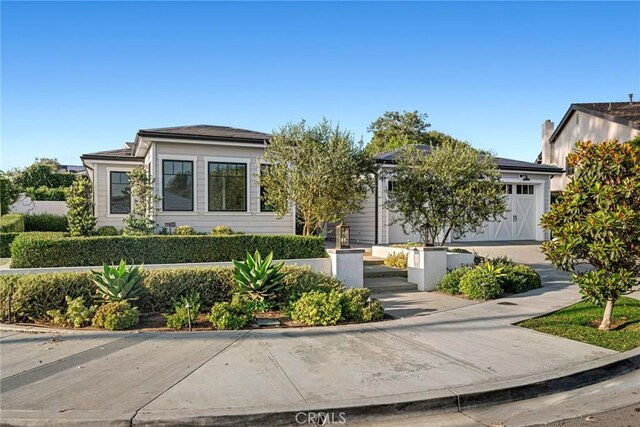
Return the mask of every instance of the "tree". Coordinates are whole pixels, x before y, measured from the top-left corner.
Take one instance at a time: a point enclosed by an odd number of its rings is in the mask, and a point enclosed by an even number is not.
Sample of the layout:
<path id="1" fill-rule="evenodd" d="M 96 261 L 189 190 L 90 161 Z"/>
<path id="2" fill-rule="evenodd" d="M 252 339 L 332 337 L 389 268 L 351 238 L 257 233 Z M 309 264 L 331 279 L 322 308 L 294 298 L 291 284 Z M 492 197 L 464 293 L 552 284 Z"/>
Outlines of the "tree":
<path id="1" fill-rule="evenodd" d="M 75 181 L 67 190 L 66 201 L 68 212 L 68 226 L 71 236 L 88 236 L 93 233 L 96 225 L 96 219 L 94 216 L 93 187 L 88 177 L 82 176 Z"/>
<path id="2" fill-rule="evenodd" d="M 428 116 L 417 111 L 405 111 L 401 113 L 397 111 L 387 111 L 380 117 L 370 124 L 367 130 L 373 133 L 372 139 L 367 146 L 367 151 L 371 154 L 375 154 L 395 149 L 407 145 L 428 143 L 426 136 L 427 130 L 431 125 L 426 121 Z"/>
<path id="3" fill-rule="evenodd" d="M 144 167 L 138 167 L 129 172 L 129 178 L 130 192 L 133 197 L 133 207 L 130 213 L 124 219 L 125 226 L 123 230 L 123 235 L 148 235 L 153 233 L 156 226 L 155 219 L 155 214 L 157 210 L 154 205 L 161 198 L 154 194 L 153 187 L 153 181 L 147 172 Z"/>
<path id="4" fill-rule="evenodd" d="M 19 193 L 19 189 L 10 178 L 4 172 L 0 171 L 0 214 L 3 215 L 9 213 L 9 207 L 18 199 Z"/>
<path id="5" fill-rule="evenodd" d="M 54 188 L 67 187 L 73 184 L 77 176 L 69 173 L 59 173 L 60 165 L 56 159 L 46 158 L 36 158 L 33 164 L 21 170 L 17 170 L 13 173 L 15 183 L 24 189 L 41 187 Z"/>
<path id="6" fill-rule="evenodd" d="M 296 208 L 304 223 L 303 234 L 308 235 L 330 222 L 342 221 L 346 215 L 360 210 L 369 190 L 374 186 L 375 162 L 362 150 L 362 142 L 356 143 L 351 133 L 332 126 L 328 120 L 324 119 L 314 127 L 308 127 L 305 121 L 288 124 L 275 131 L 270 142 L 266 148 L 263 161 L 270 165 L 257 177 L 260 185 L 264 188 L 263 201 L 274 209 L 277 216 L 281 217 L 290 211 L 291 203 L 295 203 Z"/>
<path id="7" fill-rule="evenodd" d="M 584 298 L 594 303 L 606 306 L 599 329 L 610 330 L 614 304 L 619 297 L 629 292 L 639 284 L 640 270 L 640 146 L 632 142 L 621 144 L 611 141 L 594 144 L 590 142 L 577 142 L 575 151 L 570 154 L 568 160 L 576 169 L 572 180 L 567 186 L 564 192 L 541 221 L 544 228 L 553 234 L 553 239 L 543 243 L 542 250 L 555 267 L 573 272 L 572 281 L 578 285 Z M 577 268 L 583 263 L 594 267 L 586 271 Z"/>
<path id="8" fill-rule="evenodd" d="M 489 153 L 476 150 L 467 143 L 446 141 L 440 147 L 431 147 L 431 154 L 412 146 L 405 147 L 399 154 L 395 170 L 389 172 L 388 178 L 393 181 L 393 190 L 388 193 L 387 208 L 399 214 L 398 221 L 406 234 L 412 230 L 419 233 L 424 244 L 429 245 L 439 242 L 443 246 L 451 232 L 462 234 L 469 232 L 480 232 L 485 222 L 498 220 L 506 211 L 505 194 L 494 156 Z"/>

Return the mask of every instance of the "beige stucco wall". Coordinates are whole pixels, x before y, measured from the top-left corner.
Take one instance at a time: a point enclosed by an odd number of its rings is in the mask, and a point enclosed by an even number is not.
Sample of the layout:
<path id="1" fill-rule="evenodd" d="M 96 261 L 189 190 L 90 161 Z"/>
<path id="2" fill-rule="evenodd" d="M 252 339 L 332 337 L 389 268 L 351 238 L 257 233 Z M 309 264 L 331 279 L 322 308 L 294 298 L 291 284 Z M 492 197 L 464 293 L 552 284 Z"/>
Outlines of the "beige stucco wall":
<path id="1" fill-rule="evenodd" d="M 569 117 L 568 122 L 564 127 L 554 142 L 551 143 L 548 151 L 549 159 L 543 158 L 543 163 L 556 165 L 564 169 L 567 156 L 575 147 L 576 141 L 585 141 L 600 142 L 608 140 L 617 140 L 620 142 L 625 142 L 632 139 L 640 134 L 640 131 L 625 125 L 617 123 L 582 112 L 576 111 Z M 555 177 L 551 182 L 551 192 L 557 192 L 563 191 L 570 178 L 565 173 L 561 176 Z"/>

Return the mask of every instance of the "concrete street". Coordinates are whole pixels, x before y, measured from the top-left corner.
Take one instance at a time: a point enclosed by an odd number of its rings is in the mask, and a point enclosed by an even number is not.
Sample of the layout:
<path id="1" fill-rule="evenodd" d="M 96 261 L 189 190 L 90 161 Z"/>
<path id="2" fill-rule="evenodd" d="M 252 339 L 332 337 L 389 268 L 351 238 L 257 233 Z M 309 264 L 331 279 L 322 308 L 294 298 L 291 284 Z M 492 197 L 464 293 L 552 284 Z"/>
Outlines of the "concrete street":
<path id="1" fill-rule="evenodd" d="M 0 335 L 0 396 L 3 422 L 40 425 L 45 418 L 63 424 L 125 425 L 151 423 L 205 422 L 209 417 L 284 411 L 293 412 L 323 408 L 345 408 L 363 405 L 420 400 L 437 397 L 445 401 L 455 400 L 458 393 L 484 390 L 570 371 L 616 355 L 613 351 L 513 326 L 514 322 L 555 310 L 579 300 L 577 289 L 567 283 L 567 274 L 555 270 L 535 255 L 535 247 L 504 248 L 512 258 L 527 257 L 543 278 L 544 287 L 524 294 L 485 303 L 438 309 L 424 315 L 377 323 L 321 328 L 277 329 L 188 333 L 86 332 L 32 334 L 3 331 Z M 424 308 L 438 304 L 438 299 L 427 299 Z"/>

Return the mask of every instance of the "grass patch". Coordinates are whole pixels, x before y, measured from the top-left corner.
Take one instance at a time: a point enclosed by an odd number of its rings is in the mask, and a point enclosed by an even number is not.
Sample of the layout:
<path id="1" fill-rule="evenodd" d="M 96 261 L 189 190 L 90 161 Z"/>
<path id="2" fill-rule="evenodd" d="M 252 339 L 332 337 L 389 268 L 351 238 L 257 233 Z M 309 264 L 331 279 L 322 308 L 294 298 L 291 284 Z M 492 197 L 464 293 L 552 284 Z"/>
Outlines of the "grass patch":
<path id="1" fill-rule="evenodd" d="M 603 316 L 604 308 L 597 306 L 585 301 L 564 308 L 542 317 L 526 320 L 518 324 L 519 326 L 554 335 L 618 351 L 626 351 L 640 346 L 640 300 L 622 296 L 615 304 L 612 319 L 612 330 L 608 331 L 597 330 Z"/>

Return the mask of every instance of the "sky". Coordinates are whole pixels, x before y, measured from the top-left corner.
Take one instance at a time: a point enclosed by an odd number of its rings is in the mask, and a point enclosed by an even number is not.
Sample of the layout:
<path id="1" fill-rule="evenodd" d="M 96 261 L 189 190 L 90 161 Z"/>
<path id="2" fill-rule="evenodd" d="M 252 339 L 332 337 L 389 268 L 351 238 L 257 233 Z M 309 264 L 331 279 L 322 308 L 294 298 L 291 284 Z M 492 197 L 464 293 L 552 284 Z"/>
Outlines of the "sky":
<path id="1" fill-rule="evenodd" d="M 214 124 L 269 132 L 287 123 L 304 119 L 313 124 L 325 117 L 368 142 L 367 126 L 386 111 L 417 110 L 426 114 L 433 128 L 505 157 L 533 162 L 541 148 L 541 124 L 548 118 L 558 123 L 572 102 L 626 101 L 630 92 L 640 99 L 640 2 L 478 2 L 342 3 L 330 2 L 232 3 L 210 2 L 0 2 L 1 170 L 30 165 L 36 157 L 54 157 L 64 164 L 80 164 L 80 154 L 119 148 L 141 129 L 198 124 Z"/>

